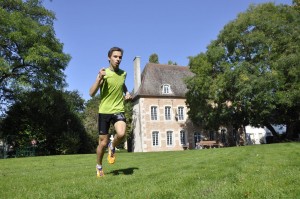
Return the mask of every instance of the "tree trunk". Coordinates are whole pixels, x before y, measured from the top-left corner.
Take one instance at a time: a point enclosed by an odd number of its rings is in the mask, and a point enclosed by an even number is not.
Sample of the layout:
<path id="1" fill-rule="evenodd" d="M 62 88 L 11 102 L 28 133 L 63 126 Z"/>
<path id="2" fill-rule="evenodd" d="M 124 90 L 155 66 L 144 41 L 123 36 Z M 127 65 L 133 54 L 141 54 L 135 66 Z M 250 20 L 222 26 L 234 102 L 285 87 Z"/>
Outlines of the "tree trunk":
<path id="1" fill-rule="evenodd" d="M 281 139 L 280 138 L 279 135 L 275 130 L 271 124 L 266 122 L 264 125 L 264 126 L 268 128 L 276 139 L 277 140 Z"/>
<path id="2" fill-rule="evenodd" d="M 286 138 L 290 140 L 297 140 L 299 138 L 300 130 L 300 121 L 295 121 L 297 122 L 291 122 L 287 124 Z"/>

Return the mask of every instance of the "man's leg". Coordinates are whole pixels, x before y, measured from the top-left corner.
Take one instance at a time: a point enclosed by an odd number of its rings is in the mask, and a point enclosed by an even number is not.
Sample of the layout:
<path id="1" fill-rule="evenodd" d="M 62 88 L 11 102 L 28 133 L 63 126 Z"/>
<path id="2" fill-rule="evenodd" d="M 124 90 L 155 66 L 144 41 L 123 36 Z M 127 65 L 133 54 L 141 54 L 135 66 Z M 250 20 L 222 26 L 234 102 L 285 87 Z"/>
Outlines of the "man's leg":
<path id="1" fill-rule="evenodd" d="M 126 123 L 123 121 L 117 121 L 114 125 L 116 133 L 114 137 L 114 138 L 113 142 L 109 144 L 108 151 L 108 155 L 107 157 L 108 163 L 113 164 L 114 164 L 115 160 L 115 147 L 121 142 L 125 135 L 126 129 Z"/>
<path id="2" fill-rule="evenodd" d="M 112 147 L 114 148 L 119 145 L 122 140 L 124 137 L 126 133 L 126 123 L 123 121 L 120 121 L 116 122 L 114 126 L 115 128 L 116 133 L 114 137 L 113 144 L 112 142 Z"/>
<path id="3" fill-rule="evenodd" d="M 97 172 L 96 174 L 98 178 L 101 177 L 105 176 L 104 175 L 102 164 L 102 161 L 105 151 L 108 141 L 108 135 L 99 135 L 98 145 L 96 151 L 96 162 L 97 160 L 96 171 Z"/>
<path id="4" fill-rule="evenodd" d="M 98 165 L 102 165 L 102 161 L 105 151 L 106 147 L 108 143 L 108 135 L 99 135 L 99 139 L 98 144 L 96 151 L 97 155 L 97 163 Z"/>

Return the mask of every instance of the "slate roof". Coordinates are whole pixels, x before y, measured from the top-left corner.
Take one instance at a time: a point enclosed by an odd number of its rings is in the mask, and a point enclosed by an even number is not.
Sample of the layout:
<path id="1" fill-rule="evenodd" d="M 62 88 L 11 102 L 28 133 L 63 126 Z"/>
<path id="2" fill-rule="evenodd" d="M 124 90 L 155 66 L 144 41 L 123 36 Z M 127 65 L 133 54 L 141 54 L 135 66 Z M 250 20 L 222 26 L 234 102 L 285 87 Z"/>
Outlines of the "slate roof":
<path id="1" fill-rule="evenodd" d="M 145 67 L 141 75 L 141 84 L 138 90 L 134 95 L 134 99 L 139 96 L 163 97 L 177 97 L 184 98 L 187 91 L 187 88 L 183 80 L 187 77 L 193 76 L 193 74 L 188 67 L 183 66 L 171 65 L 166 65 L 160 64 L 148 63 Z M 162 94 L 162 85 L 169 84 L 171 89 L 172 93 L 168 94 Z"/>

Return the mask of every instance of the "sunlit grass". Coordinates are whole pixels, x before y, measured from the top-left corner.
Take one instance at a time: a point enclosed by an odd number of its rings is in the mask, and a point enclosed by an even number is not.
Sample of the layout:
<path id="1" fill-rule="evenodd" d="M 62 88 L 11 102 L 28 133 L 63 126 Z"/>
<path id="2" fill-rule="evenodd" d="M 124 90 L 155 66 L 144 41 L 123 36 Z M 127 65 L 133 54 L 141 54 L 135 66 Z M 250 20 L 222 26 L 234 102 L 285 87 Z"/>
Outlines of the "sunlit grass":
<path id="1" fill-rule="evenodd" d="M 249 198 L 296 198 L 300 196 L 300 143 L 279 144 L 262 145 L 216 149 L 194 150 L 171 152 L 139 153 L 118 153 L 115 165 L 108 165 L 105 161 L 104 166 L 105 176 L 98 180 L 95 175 L 95 155 L 70 155 L 4 159 L 0 160 L 0 198 L 121 198 Z"/>

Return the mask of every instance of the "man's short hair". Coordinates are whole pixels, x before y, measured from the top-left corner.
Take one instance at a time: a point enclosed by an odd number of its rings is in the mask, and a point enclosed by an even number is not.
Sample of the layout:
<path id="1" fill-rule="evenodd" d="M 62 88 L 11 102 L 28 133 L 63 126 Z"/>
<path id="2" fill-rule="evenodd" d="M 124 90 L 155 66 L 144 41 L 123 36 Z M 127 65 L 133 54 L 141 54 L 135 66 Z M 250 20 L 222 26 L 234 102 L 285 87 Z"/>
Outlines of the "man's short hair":
<path id="1" fill-rule="evenodd" d="M 120 51 L 122 54 L 123 56 L 123 49 L 118 47 L 112 47 L 108 52 L 108 57 L 112 57 L 111 56 L 114 51 Z"/>

